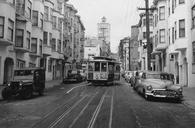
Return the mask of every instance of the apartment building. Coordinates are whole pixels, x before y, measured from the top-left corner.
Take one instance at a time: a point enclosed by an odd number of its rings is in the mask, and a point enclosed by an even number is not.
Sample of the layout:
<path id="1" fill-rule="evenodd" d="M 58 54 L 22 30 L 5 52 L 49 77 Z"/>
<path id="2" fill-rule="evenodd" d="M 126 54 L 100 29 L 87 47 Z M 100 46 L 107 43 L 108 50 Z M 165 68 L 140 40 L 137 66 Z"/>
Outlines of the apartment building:
<path id="1" fill-rule="evenodd" d="M 126 37 L 120 40 L 119 48 L 118 52 L 119 50 L 119 61 L 123 64 L 121 66 L 122 70 L 129 70 L 129 47 L 130 37 Z"/>
<path id="2" fill-rule="evenodd" d="M 79 45 L 83 44 L 84 35 L 84 27 L 80 19 L 75 24 L 69 24 L 69 13 L 72 17 L 76 17 L 74 13 L 72 16 L 72 10 L 67 10 L 67 0 L 7 0 L 0 1 L 0 7 L 2 10 L 0 13 L 0 85 L 12 79 L 13 74 L 13 70 L 17 68 L 32 67 L 45 67 L 46 71 L 46 80 L 59 79 L 65 76 L 65 75 L 69 67 L 71 69 L 71 62 L 68 63 L 68 59 L 72 57 L 72 50 L 70 53 L 71 47 L 72 49 L 75 42 L 74 27 L 75 26 L 79 26 L 81 30 L 80 31 L 79 41 Z M 80 49 L 75 52 L 80 56 L 82 50 Z"/>
<path id="3" fill-rule="evenodd" d="M 193 35 L 193 9 L 194 1 L 192 0 L 154 0 L 154 5 L 153 5 L 156 9 L 157 10 L 153 11 L 154 21 L 153 42 L 154 42 L 153 47 L 153 54 L 155 54 L 155 61 L 156 69 L 154 70 L 160 71 L 164 71 L 172 73 L 175 75 L 175 83 L 180 84 L 184 86 L 187 86 L 192 87 L 194 82 L 193 78 L 195 78 L 195 74 L 193 72 L 193 40 L 194 42 Z"/>
<path id="4" fill-rule="evenodd" d="M 10 80 L 11 77 L 12 79 L 13 74 L 13 70 L 16 64 L 15 57 L 16 59 L 15 51 L 14 53 L 15 37 L 15 32 L 16 20 L 15 22 L 16 16 L 16 12 L 15 8 L 16 4 L 15 1 L 5 0 L 1 0 L 0 3 L 0 9 L 1 7 L 0 16 L 0 84 L 2 84 L 4 80 L 5 82 Z M 7 11 L 8 10 L 10 11 Z"/>

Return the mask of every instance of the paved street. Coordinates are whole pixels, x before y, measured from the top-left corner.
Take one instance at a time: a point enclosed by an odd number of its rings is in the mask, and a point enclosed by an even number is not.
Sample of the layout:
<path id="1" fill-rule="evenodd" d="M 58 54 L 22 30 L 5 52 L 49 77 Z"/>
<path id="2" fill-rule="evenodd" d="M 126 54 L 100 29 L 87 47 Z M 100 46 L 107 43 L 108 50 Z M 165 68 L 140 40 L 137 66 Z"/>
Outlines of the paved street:
<path id="1" fill-rule="evenodd" d="M 15 98 L 8 101 L 0 101 L 0 127 L 3 128 L 72 128 L 185 128 L 190 128 L 195 127 L 195 110 L 182 103 L 174 103 L 166 101 L 147 101 L 142 97 L 135 92 L 128 84 L 123 81 L 121 81 L 112 86 L 89 86 L 86 82 L 78 84 L 74 84 L 60 85 L 46 90 L 45 96 L 39 97 L 35 95 L 32 99 L 26 100 L 22 100 Z"/>

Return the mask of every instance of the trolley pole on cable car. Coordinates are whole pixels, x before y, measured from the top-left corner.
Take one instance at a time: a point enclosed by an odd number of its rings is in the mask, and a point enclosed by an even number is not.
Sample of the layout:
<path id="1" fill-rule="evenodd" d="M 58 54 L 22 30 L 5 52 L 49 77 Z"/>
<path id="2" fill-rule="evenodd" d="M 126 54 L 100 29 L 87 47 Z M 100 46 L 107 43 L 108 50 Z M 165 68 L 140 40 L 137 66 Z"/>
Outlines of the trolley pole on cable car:
<path id="1" fill-rule="evenodd" d="M 157 8 L 149 8 L 149 0 L 145 0 L 145 8 L 138 8 L 138 10 L 145 10 L 146 20 L 146 31 L 147 45 L 146 43 L 147 51 L 147 69 L 150 70 L 151 70 L 151 57 L 152 49 L 151 44 L 152 46 L 150 38 L 150 29 L 149 14 L 150 16 L 149 12 L 150 10 L 154 10 Z"/>

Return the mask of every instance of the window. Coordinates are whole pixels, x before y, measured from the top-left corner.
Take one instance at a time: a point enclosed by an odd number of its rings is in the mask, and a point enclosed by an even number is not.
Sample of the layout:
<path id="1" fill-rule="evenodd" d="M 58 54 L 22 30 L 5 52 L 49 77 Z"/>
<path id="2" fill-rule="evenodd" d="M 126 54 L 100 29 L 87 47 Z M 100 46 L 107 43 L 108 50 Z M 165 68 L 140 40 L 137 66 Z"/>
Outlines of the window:
<path id="1" fill-rule="evenodd" d="M 36 67 L 36 64 L 33 63 L 29 63 L 29 67 L 31 68 Z"/>
<path id="2" fill-rule="evenodd" d="M 40 13 L 41 17 L 40 17 L 41 29 L 43 29 L 43 15 L 44 14 Z"/>
<path id="3" fill-rule="evenodd" d="M 23 43 L 24 31 L 23 29 L 16 29 L 16 40 L 15 42 L 16 44 L 15 43 L 16 47 L 23 47 Z"/>
<path id="4" fill-rule="evenodd" d="M 40 38 L 39 45 L 39 54 L 42 55 L 42 46 L 43 42 Z"/>
<path id="5" fill-rule="evenodd" d="M 52 44 L 51 45 L 52 51 L 56 51 L 56 39 L 52 38 Z"/>
<path id="6" fill-rule="evenodd" d="M 50 21 L 53 21 L 53 10 L 54 9 L 50 8 Z"/>
<path id="7" fill-rule="evenodd" d="M 48 37 L 48 32 L 45 32 L 44 30 L 43 37 L 43 43 L 47 45 Z"/>
<path id="8" fill-rule="evenodd" d="M 174 13 L 175 5 L 175 0 L 172 0 L 172 13 Z"/>
<path id="9" fill-rule="evenodd" d="M 159 40 L 160 38 L 160 43 L 165 43 L 165 29 L 160 29 L 159 33 L 160 37 Z"/>
<path id="10" fill-rule="evenodd" d="M 157 25 L 157 21 L 158 19 L 157 14 L 155 14 L 155 28 Z"/>
<path id="11" fill-rule="evenodd" d="M 49 33 L 50 43 L 49 45 L 51 46 L 52 42 L 52 33 Z"/>
<path id="12" fill-rule="evenodd" d="M 34 11 L 33 9 L 33 26 L 38 26 L 38 11 Z"/>
<path id="13" fill-rule="evenodd" d="M 193 6 L 192 11 L 192 28 L 195 28 L 195 6 Z"/>
<path id="14" fill-rule="evenodd" d="M 100 71 L 100 62 L 95 62 L 95 71 Z"/>
<path id="15" fill-rule="evenodd" d="M 146 19 L 143 19 L 143 26 L 146 26 Z"/>
<path id="16" fill-rule="evenodd" d="M 8 22 L 8 26 L 7 39 L 11 41 L 13 41 L 13 34 L 14 26 L 14 22 L 13 21 L 9 19 Z"/>
<path id="17" fill-rule="evenodd" d="M 170 30 L 169 28 L 168 33 L 168 37 L 169 43 L 170 45 L 170 33 L 171 35 Z"/>
<path id="18" fill-rule="evenodd" d="M 107 70 L 107 63 L 101 63 L 101 72 L 106 72 Z"/>
<path id="19" fill-rule="evenodd" d="M 170 11 L 171 13 L 170 6 L 170 0 L 168 0 L 168 14 L 170 17 Z"/>
<path id="20" fill-rule="evenodd" d="M 143 38 L 146 39 L 146 32 L 143 32 Z"/>
<path id="21" fill-rule="evenodd" d="M 27 32 L 26 42 L 27 44 L 27 49 L 30 49 L 30 42 L 31 34 L 28 30 Z"/>
<path id="22" fill-rule="evenodd" d="M 32 38 L 31 41 L 31 52 L 33 53 L 37 53 L 37 38 Z"/>
<path id="23" fill-rule="evenodd" d="M 48 21 L 49 19 L 49 9 L 46 5 L 44 8 L 44 20 Z"/>
<path id="24" fill-rule="evenodd" d="M 28 0 L 27 11 L 27 18 L 31 19 L 31 13 L 32 7 L 32 3 Z"/>
<path id="25" fill-rule="evenodd" d="M 159 20 L 164 20 L 165 18 L 165 6 L 163 6 L 159 8 Z"/>
<path id="26" fill-rule="evenodd" d="M 57 24 L 56 21 L 57 23 L 56 19 L 57 20 L 56 16 L 53 16 L 52 22 L 52 26 L 53 28 L 57 28 Z"/>
<path id="27" fill-rule="evenodd" d="M 61 52 L 61 40 L 58 40 L 58 52 Z"/>
<path id="28" fill-rule="evenodd" d="M 179 20 L 179 37 L 185 37 L 185 20 L 183 19 L 181 20 Z"/>
<path id="29" fill-rule="evenodd" d="M 58 19 L 58 26 L 59 30 L 62 30 L 62 21 L 59 17 Z"/>
<path id="30" fill-rule="evenodd" d="M 4 22 L 4 17 L 1 17 L 0 15 L 0 38 L 3 38 L 4 36 L 4 24 L 5 20 Z"/>
<path id="31" fill-rule="evenodd" d="M 179 4 L 184 4 L 185 2 L 185 0 L 179 0 Z"/>
<path id="32" fill-rule="evenodd" d="M 62 13 L 62 3 L 58 2 L 57 3 L 59 12 Z"/>
<path id="33" fill-rule="evenodd" d="M 172 43 L 174 44 L 175 39 L 174 38 L 174 27 L 172 27 Z"/>
<path id="34" fill-rule="evenodd" d="M 192 63 L 195 63 L 195 42 L 193 42 L 192 45 L 192 53 L 193 51 L 192 55 L 193 59 L 192 57 Z"/>
<path id="35" fill-rule="evenodd" d="M 17 68 L 20 68 L 18 69 L 23 68 L 25 67 L 25 61 L 19 59 L 18 58 L 16 62 L 17 64 Z"/>
<path id="36" fill-rule="evenodd" d="M 150 26 L 153 26 L 153 19 L 151 17 L 149 20 Z"/>
<path id="37" fill-rule="evenodd" d="M 52 59 L 49 59 L 48 62 L 48 72 L 51 72 L 52 70 Z"/>
<path id="38" fill-rule="evenodd" d="M 175 20 L 175 32 L 174 37 L 175 35 L 175 41 L 177 38 L 177 22 Z"/>
<path id="39" fill-rule="evenodd" d="M 9 3 L 14 6 L 15 4 L 15 0 L 8 0 L 8 4 Z"/>

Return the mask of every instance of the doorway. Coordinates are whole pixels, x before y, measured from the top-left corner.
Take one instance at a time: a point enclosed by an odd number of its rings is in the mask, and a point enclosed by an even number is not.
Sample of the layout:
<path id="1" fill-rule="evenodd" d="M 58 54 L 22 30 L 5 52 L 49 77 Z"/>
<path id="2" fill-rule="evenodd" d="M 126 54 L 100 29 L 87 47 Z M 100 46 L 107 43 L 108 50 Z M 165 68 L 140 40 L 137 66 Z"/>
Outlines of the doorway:
<path id="1" fill-rule="evenodd" d="M 6 83 L 10 81 L 11 79 L 12 81 L 13 75 L 14 62 L 12 58 L 6 58 L 4 64 L 4 78 L 3 83 Z"/>

